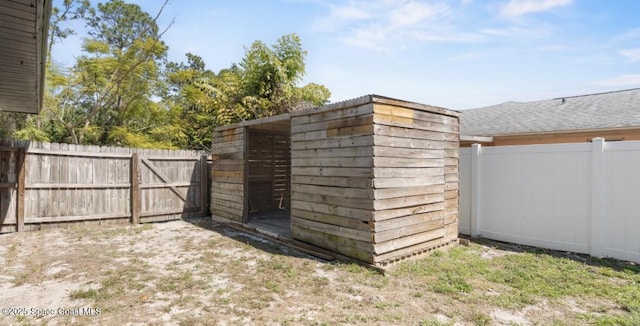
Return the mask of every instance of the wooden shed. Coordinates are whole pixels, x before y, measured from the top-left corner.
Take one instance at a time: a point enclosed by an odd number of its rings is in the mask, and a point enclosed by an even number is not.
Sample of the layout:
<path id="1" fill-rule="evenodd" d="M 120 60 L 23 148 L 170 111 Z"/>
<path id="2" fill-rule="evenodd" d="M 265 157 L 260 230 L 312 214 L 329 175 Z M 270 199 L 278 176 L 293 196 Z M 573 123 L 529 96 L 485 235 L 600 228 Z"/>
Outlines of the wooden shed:
<path id="1" fill-rule="evenodd" d="M 459 132 L 458 113 L 450 110 L 373 95 L 363 97 L 318 108 L 217 128 L 214 135 L 211 209 L 214 219 L 250 225 L 368 263 L 382 265 L 454 242 L 458 233 L 458 162 Z"/>

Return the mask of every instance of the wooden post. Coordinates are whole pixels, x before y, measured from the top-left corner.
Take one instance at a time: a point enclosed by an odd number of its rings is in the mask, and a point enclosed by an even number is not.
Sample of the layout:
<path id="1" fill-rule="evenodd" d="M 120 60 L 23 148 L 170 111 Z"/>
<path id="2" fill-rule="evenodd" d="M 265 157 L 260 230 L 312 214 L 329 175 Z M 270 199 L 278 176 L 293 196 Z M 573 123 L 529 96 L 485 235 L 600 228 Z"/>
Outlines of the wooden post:
<path id="1" fill-rule="evenodd" d="M 16 200 L 17 198 L 16 215 L 16 231 L 20 232 L 24 231 L 24 224 L 25 202 L 25 193 L 26 171 L 26 166 L 27 162 L 26 157 L 26 149 L 22 147 L 19 151 L 19 158 L 17 187 Z"/>
<path id="2" fill-rule="evenodd" d="M 201 217 L 206 217 L 208 214 L 209 199 L 208 192 L 209 176 L 210 174 L 208 168 L 208 156 L 202 155 L 200 161 L 200 199 L 201 213 Z"/>
<path id="3" fill-rule="evenodd" d="M 131 158 L 130 165 L 131 198 L 130 202 L 131 210 L 131 224 L 140 224 L 140 210 L 141 202 L 140 204 L 141 193 L 139 175 L 139 162 L 138 153 L 133 153 Z"/>
<path id="4" fill-rule="evenodd" d="M 481 144 L 472 144 L 471 153 L 471 215 L 471 237 L 479 237 L 481 230 L 481 186 L 480 188 L 481 178 L 480 174 L 481 168 Z"/>
<path id="5" fill-rule="evenodd" d="M 604 205 L 602 196 L 603 186 L 603 164 L 604 138 L 592 138 L 591 173 L 591 207 L 590 230 L 590 255 L 596 257 L 602 257 L 602 235 L 604 212 Z"/>

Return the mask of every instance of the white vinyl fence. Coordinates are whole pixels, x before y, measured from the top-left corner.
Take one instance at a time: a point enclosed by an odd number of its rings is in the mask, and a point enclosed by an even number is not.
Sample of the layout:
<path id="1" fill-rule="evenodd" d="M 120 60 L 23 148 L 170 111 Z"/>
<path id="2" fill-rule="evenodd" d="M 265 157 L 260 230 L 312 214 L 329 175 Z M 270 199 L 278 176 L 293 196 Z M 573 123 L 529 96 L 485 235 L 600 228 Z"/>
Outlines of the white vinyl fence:
<path id="1" fill-rule="evenodd" d="M 640 262 L 640 142 L 606 142 L 601 138 L 596 138 L 590 143 L 485 147 L 478 145 L 460 149 L 460 214 L 459 229 L 460 233 L 492 239 L 541 247 L 589 254 L 598 257 L 612 257 L 625 260 Z"/>

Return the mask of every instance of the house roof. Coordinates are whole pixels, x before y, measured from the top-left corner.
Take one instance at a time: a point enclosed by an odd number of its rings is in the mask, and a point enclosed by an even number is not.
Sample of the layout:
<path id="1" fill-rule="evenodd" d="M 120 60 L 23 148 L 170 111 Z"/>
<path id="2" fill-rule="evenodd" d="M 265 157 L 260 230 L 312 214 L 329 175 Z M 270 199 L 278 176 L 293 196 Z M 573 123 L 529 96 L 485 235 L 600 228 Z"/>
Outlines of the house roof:
<path id="1" fill-rule="evenodd" d="M 610 92 L 558 98 L 547 100 L 527 102 L 508 102 L 492 106 L 461 111 L 460 124 L 462 136 L 491 136 L 576 131 L 622 128 L 640 127 L 640 88 Z"/>
<path id="2" fill-rule="evenodd" d="M 46 68 L 47 34 L 52 0 L 10 0 L 8 1 L 0 1 L 0 50 L 0 111 L 31 113 L 38 113 L 42 104 L 45 69 Z"/>

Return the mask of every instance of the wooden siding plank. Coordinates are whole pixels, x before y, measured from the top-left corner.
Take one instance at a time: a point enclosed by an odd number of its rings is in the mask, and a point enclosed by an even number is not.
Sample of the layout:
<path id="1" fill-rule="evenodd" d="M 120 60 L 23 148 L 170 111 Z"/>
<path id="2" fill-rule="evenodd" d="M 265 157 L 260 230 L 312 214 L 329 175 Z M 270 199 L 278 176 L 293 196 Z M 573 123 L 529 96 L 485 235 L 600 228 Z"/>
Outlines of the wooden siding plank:
<path id="1" fill-rule="evenodd" d="M 320 149 L 337 148 L 354 147 L 369 146 L 373 145 L 373 139 L 372 135 L 362 135 L 364 136 L 359 136 L 339 138 L 321 139 L 297 141 L 292 141 L 291 148 L 293 153 L 299 150 L 310 149 Z"/>
<path id="2" fill-rule="evenodd" d="M 437 203 L 418 205 L 413 207 L 409 207 L 394 209 L 390 209 L 381 211 L 377 211 L 373 212 L 374 217 L 373 221 L 382 221 L 388 219 L 401 217 L 424 213 L 439 211 L 443 211 L 445 207 L 444 206 L 444 202 L 437 202 Z"/>
<path id="3" fill-rule="evenodd" d="M 354 219 L 346 218 L 343 216 L 322 213 L 303 210 L 292 208 L 291 211 L 291 218 L 295 217 L 300 219 L 304 219 L 326 224 L 334 225 L 364 231 L 371 231 L 371 227 L 369 222 Z"/>
<path id="4" fill-rule="evenodd" d="M 352 208 L 370 210 L 374 208 L 373 200 L 366 198 L 352 198 L 318 194 L 312 193 L 308 193 L 296 191 L 297 192 L 292 193 L 291 198 L 293 200 L 306 202 L 310 202 L 328 205 L 338 206 L 346 208 Z"/>
<path id="5" fill-rule="evenodd" d="M 370 189 L 373 184 L 373 178 L 353 177 L 337 177 L 315 176 L 310 176 L 292 175 L 292 184 L 304 184 L 313 185 L 328 186 L 339 187 L 362 188 Z"/>
<path id="6" fill-rule="evenodd" d="M 372 199 L 374 198 L 372 189 L 342 187 L 324 186 L 316 185 L 296 184 L 292 184 L 292 192 L 300 192 L 317 194 L 321 195 L 338 196 L 349 198 L 353 198 Z"/>
<path id="7" fill-rule="evenodd" d="M 291 158 L 291 167 L 312 167 L 316 166 L 325 167 L 372 167 L 374 160 L 372 157 L 327 157 L 322 159 L 304 158 Z"/>
<path id="8" fill-rule="evenodd" d="M 444 219 L 438 219 L 417 224 L 413 224 L 409 226 L 403 227 L 398 227 L 390 230 L 384 231 L 380 231 L 380 233 L 377 229 L 373 236 L 374 240 L 372 241 L 376 244 L 412 236 L 420 233 L 432 231 L 438 229 L 444 228 Z"/>
<path id="9" fill-rule="evenodd" d="M 292 167 L 292 174 L 300 176 L 316 176 L 339 177 L 359 177 L 370 178 L 373 176 L 373 172 L 371 168 L 356 168 L 334 167 Z"/>
<path id="10" fill-rule="evenodd" d="M 417 177 L 408 177 L 402 178 L 398 177 L 394 178 L 377 178 L 373 179 L 373 185 L 375 189 L 382 188 L 397 188 L 402 187 L 425 186 L 437 184 L 443 184 L 445 183 L 443 175 L 433 175 L 435 176 Z"/>
<path id="11" fill-rule="evenodd" d="M 366 262 L 372 263 L 373 261 L 372 253 L 373 249 L 370 243 L 341 237 L 328 235 L 323 233 L 296 225 L 292 225 L 291 232 L 293 238 L 299 241 L 307 243 L 342 254 L 346 256 Z"/>
<path id="12" fill-rule="evenodd" d="M 294 158 L 314 158 L 321 159 L 330 158 L 353 157 L 369 157 L 375 154 L 371 146 L 362 146 L 360 147 L 353 147 L 333 148 L 296 150 L 291 153 L 292 160 Z"/>
<path id="13" fill-rule="evenodd" d="M 386 199 L 381 199 L 375 200 L 373 204 L 373 208 L 377 211 L 407 207 L 412 207 L 420 205 L 441 202 L 445 200 L 443 193 L 435 193 L 437 194 L 420 195 Z M 445 208 L 447 207 L 445 201 Z"/>
<path id="14" fill-rule="evenodd" d="M 379 221 L 375 221 L 371 223 L 375 233 L 383 232 L 399 228 L 408 227 L 437 220 L 441 220 L 445 218 L 444 212 L 440 210 L 426 213 L 415 214 L 406 216 Z"/>
<path id="15" fill-rule="evenodd" d="M 360 209 L 336 206 L 319 203 L 312 202 L 308 202 L 297 200 L 292 200 L 291 207 L 296 209 L 333 215 L 343 216 L 346 218 L 350 218 L 362 221 L 371 221 L 373 217 L 373 211 L 365 209 Z"/>
<path id="16" fill-rule="evenodd" d="M 291 225 L 319 232 L 325 234 L 329 237 L 341 237 L 347 239 L 357 240 L 365 242 L 372 242 L 372 235 L 369 230 L 365 231 L 339 226 L 324 223 L 320 223 L 312 220 L 302 219 L 292 216 L 291 219 Z"/>
<path id="17" fill-rule="evenodd" d="M 440 228 L 400 238 L 396 238 L 391 240 L 374 244 L 374 253 L 378 255 L 384 253 L 390 252 L 417 244 L 422 243 L 428 242 L 439 238 L 443 238 L 445 234 L 444 228 Z"/>
<path id="18" fill-rule="evenodd" d="M 410 187 L 392 188 L 374 189 L 373 192 L 374 197 L 376 200 L 380 199 L 395 198 L 408 196 L 412 196 L 429 194 L 442 193 L 445 189 L 445 185 L 441 184 L 436 184 L 434 185 L 425 185 Z"/>

